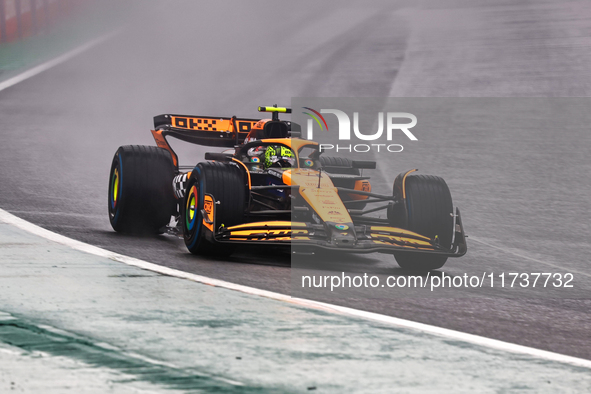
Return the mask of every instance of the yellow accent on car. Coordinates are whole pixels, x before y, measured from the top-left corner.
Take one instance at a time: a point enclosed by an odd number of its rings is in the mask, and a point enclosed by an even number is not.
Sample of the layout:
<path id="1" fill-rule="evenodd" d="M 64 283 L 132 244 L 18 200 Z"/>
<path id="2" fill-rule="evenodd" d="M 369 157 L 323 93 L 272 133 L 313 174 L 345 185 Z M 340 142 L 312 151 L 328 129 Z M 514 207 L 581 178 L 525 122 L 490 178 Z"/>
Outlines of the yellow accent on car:
<path id="1" fill-rule="evenodd" d="M 262 238 L 266 235 L 283 235 L 287 236 L 294 235 L 304 235 L 308 234 L 308 231 L 304 229 L 300 230 L 284 229 L 258 229 L 256 230 L 231 230 L 230 237 L 242 236 L 246 236 L 261 235 Z"/>
<path id="2" fill-rule="evenodd" d="M 414 170 L 410 170 L 407 172 L 406 173 L 403 178 L 402 188 L 403 192 L 403 198 L 406 199 L 406 188 L 405 184 L 407 176 L 411 173 L 417 171 L 417 169 L 412 169 Z"/>
<path id="3" fill-rule="evenodd" d="M 266 222 L 255 222 L 242 224 L 229 227 L 226 229 L 231 231 L 238 230 L 246 227 L 261 226 L 267 226 L 271 229 L 279 228 L 300 227 L 306 227 L 306 224 L 301 222 L 279 221 L 268 221 Z M 260 229 L 256 231 L 261 231 Z"/>
<path id="4" fill-rule="evenodd" d="M 119 172 L 117 168 L 115 169 L 114 178 L 113 197 L 113 201 L 117 202 L 118 193 L 119 185 Z"/>
<path id="5" fill-rule="evenodd" d="M 188 208 L 189 214 L 189 219 L 192 221 L 195 215 L 195 203 L 196 203 L 194 194 L 193 196 L 192 194 L 191 197 L 189 204 L 189 210 Z"/>
<path id="6" fill-rule="evenodd" d="M 407 235 L 419 237 L 427 241 L 430 241 L 430 238 L 417 233 L 407 230 L 399 228 L 382 226 L 372 226 L 368 229 L 372 232 L 395 232 Z"/>
<path id="7" fill-rule="evenodd" d="M 269 112 L 288 113 L 289 109 L 285 107 L 265 107 L 261 106 L 257 108 L 259 112 Z"/>

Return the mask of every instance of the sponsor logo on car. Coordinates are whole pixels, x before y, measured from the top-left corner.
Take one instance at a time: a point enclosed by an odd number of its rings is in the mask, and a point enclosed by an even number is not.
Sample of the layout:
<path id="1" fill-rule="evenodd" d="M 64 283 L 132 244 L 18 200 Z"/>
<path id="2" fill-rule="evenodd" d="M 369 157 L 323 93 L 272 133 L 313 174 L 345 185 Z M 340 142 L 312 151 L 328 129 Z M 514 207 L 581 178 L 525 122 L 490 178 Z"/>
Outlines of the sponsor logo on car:
<path id="1" fill-rule="evenodd" d="M 204 209 L 207 214 L 211 214 L 212 212 L 213 206 L 213 202 L 210 200 L 205 200 L 204 203 Z"/>

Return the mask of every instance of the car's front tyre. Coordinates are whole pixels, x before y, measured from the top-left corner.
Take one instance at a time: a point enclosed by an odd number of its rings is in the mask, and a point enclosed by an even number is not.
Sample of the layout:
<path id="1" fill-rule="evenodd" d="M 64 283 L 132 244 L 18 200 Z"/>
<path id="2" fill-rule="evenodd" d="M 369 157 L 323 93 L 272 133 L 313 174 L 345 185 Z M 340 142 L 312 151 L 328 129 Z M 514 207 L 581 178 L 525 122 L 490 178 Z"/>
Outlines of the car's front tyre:
<path id="1" fill-rule="evenodd" d="M 233 252 L 231 245 L 218 244 L 207 238 L 203 215 L 206 194 L 212 194 L 215 206 L 214 211 L 215 217 L 214 221 L 217 227 L 223 226 L 228 227 L 239 224 L 244 222 L 244 216 L 247 184 L 245 186 L 242 170 L 234 165 L 218 162 L 204 162 L 198 164 L 192 172 L 188 182 L 183 205 L 181 218 L 185 244 L 190 252 L 197 255 L 208 255 L 227 256 Z"/>
<path id="2" fill-rule="evenodd" d="M 441 177 L 426 175 L 411 175 L 406 178 L 406 207 L 408 214 L 406 229 L 431 238 L 437 237 L 439 244 L 447 249 L 451 248 L 453 233 L 453 205 L 450 191 L 445 181 Z M 435 254 L 415 252 L 396 252 L 394 256 L 399 266 L 404 269 L 424 272 L 441 268 L 447 262 L 447 257 Z"/>

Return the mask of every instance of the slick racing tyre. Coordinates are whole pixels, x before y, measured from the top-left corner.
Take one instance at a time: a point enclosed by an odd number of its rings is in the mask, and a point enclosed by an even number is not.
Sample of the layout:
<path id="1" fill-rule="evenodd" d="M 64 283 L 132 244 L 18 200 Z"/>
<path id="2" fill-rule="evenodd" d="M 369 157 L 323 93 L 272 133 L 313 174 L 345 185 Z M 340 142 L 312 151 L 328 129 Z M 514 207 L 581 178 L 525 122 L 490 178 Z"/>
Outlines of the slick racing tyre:
<path id="1" fill-rule="evenodd" d="M 113 228 L 116 232 L 139 234 L 157 234 L 170 220 L 176 208 L 176 201 L 173 190 L 172 181 L 175 174 L 175 170 L 170 153 L 158 147 L 133 145 L 120 147 L 114 156 L 110 172 L 108 202 L 109 219 Z"/>
<path id="2" fill-rule="evenodd" d="M 206 236 L 207 230 L 203 221 L 203 215 L 205 194 L 212 194 L 215 205 L 214 211 L 215 215 L 214 222 L 217 229 L 221 226 L 230 227 L 244 222 L 244 214 L 247 186 L 244 181 L 242 170 L 233 165 L 219 162 L 204 162 L 198 164 L 192 172 L 186 190 L 182 211 L 182 224 L 185 244 L 191 253 L 199 255 L 215 255 L 222 257 L 229 256 L 233 250 L 232 245 L 217 244 Z"/>
<path id="3" fill-rule="evenodd" d="M 426 175 L 414 175 L 406 178 L 406 201 L 408 213 L 408 222 L 407 229 L 422 235 L 432 238 L 437 236 L 440 245 L 446 248 L 451 248 L 453 229 L 453 208 L 451 194 L 445 181 L 441 177 Z M 404 269 L 424 272 L 440 268 L 445 264 L 447 257 L 433 254 L 410 252 L 396 252 L 394 256 L 399 266 Z"/>
<path id="4" fill-rule="evenodd" d="M 335 174 L 360 175 L 359 169 L 353 168 L 351 160 L 347 158 L 326 156 L 320 156 L 319 161 L 322 168 L 328 167 L 327 172 Z"/>

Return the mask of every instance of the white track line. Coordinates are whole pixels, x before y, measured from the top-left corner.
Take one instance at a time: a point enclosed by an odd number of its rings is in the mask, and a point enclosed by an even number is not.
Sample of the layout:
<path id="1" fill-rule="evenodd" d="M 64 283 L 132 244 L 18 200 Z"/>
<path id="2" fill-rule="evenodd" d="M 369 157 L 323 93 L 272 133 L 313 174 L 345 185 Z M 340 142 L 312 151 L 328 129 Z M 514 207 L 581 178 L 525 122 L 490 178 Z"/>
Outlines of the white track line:
<path id="1" fill-rule="evenodd" d="M 112 38 L 119 34 L 119 31 L 115 31 L 88 42 L 60 56 L 48 61 L 0 83 L 0 92 L 19 83 L 52 68 L 73 58 L 90 49 L 95 46 Z"/>
<path id="2" fill-rule="evenodd" d="M 383 323 L 401 328 L 415 330 L 420 332 L 494 349 L 572 365 L 591 369 L 591 360 L 582 359 L 483 337 L 384 315 L 330 304 L 292 297 L 282 294 L 241 285 L 177 270 L 116 253 L 57 234 L 28 222 L 0 209 L 0 222 L 11 225 L 43 238 L 80 251 L 106 258 L 132 266 L 170 276 L 186 279 L 200 283 L 241 292 L 252 295 L 264 297 L 305 307 Z"/>
<path id="3" fill-rule="evenodd" d="M 474 335 L 375 313 L 330 304 L 292 297 L 282 294 L 236 284 L 207 277 L 189 273 L 166 267 L 116 253 L 57 234 L 28 222 L 0 209 L 0 222 L 6 223 L 46 239 L 77 250 L 123 263 L 132 266 L 170 276 L 191 280 L 196 282 L 290 303 L 301 306 L 383 323 L 402 328 L 414 330 L 433 335 L 461 341 L 490 348 L 568 364 L 591 369 L 591 360 L 582 359 Z M 31 69 L 10 79 L 0 83 L 0 91 L 19 83 L 64 62 L 105 41 L 117 35 L 118 31 L 89 42 L 59 57 Z"/>
<path id="4" fill-rule="evenodd" d="M 577 270 L 569 268 L 565 268 L 564 265 L 555 264 L 545 261 L 529 256 L 524 253 L 498 246 L 485 241 L 478 237 L 476 237 L 471 234 L 469 238 L 470 241 L 474 241 L 505 253 L 509 254 L 528 260 L 544 265 L 552 267 L 559 270 L 564 271 L 573 272 L 584 276 L 591 277 L 591 274 Z"/>

